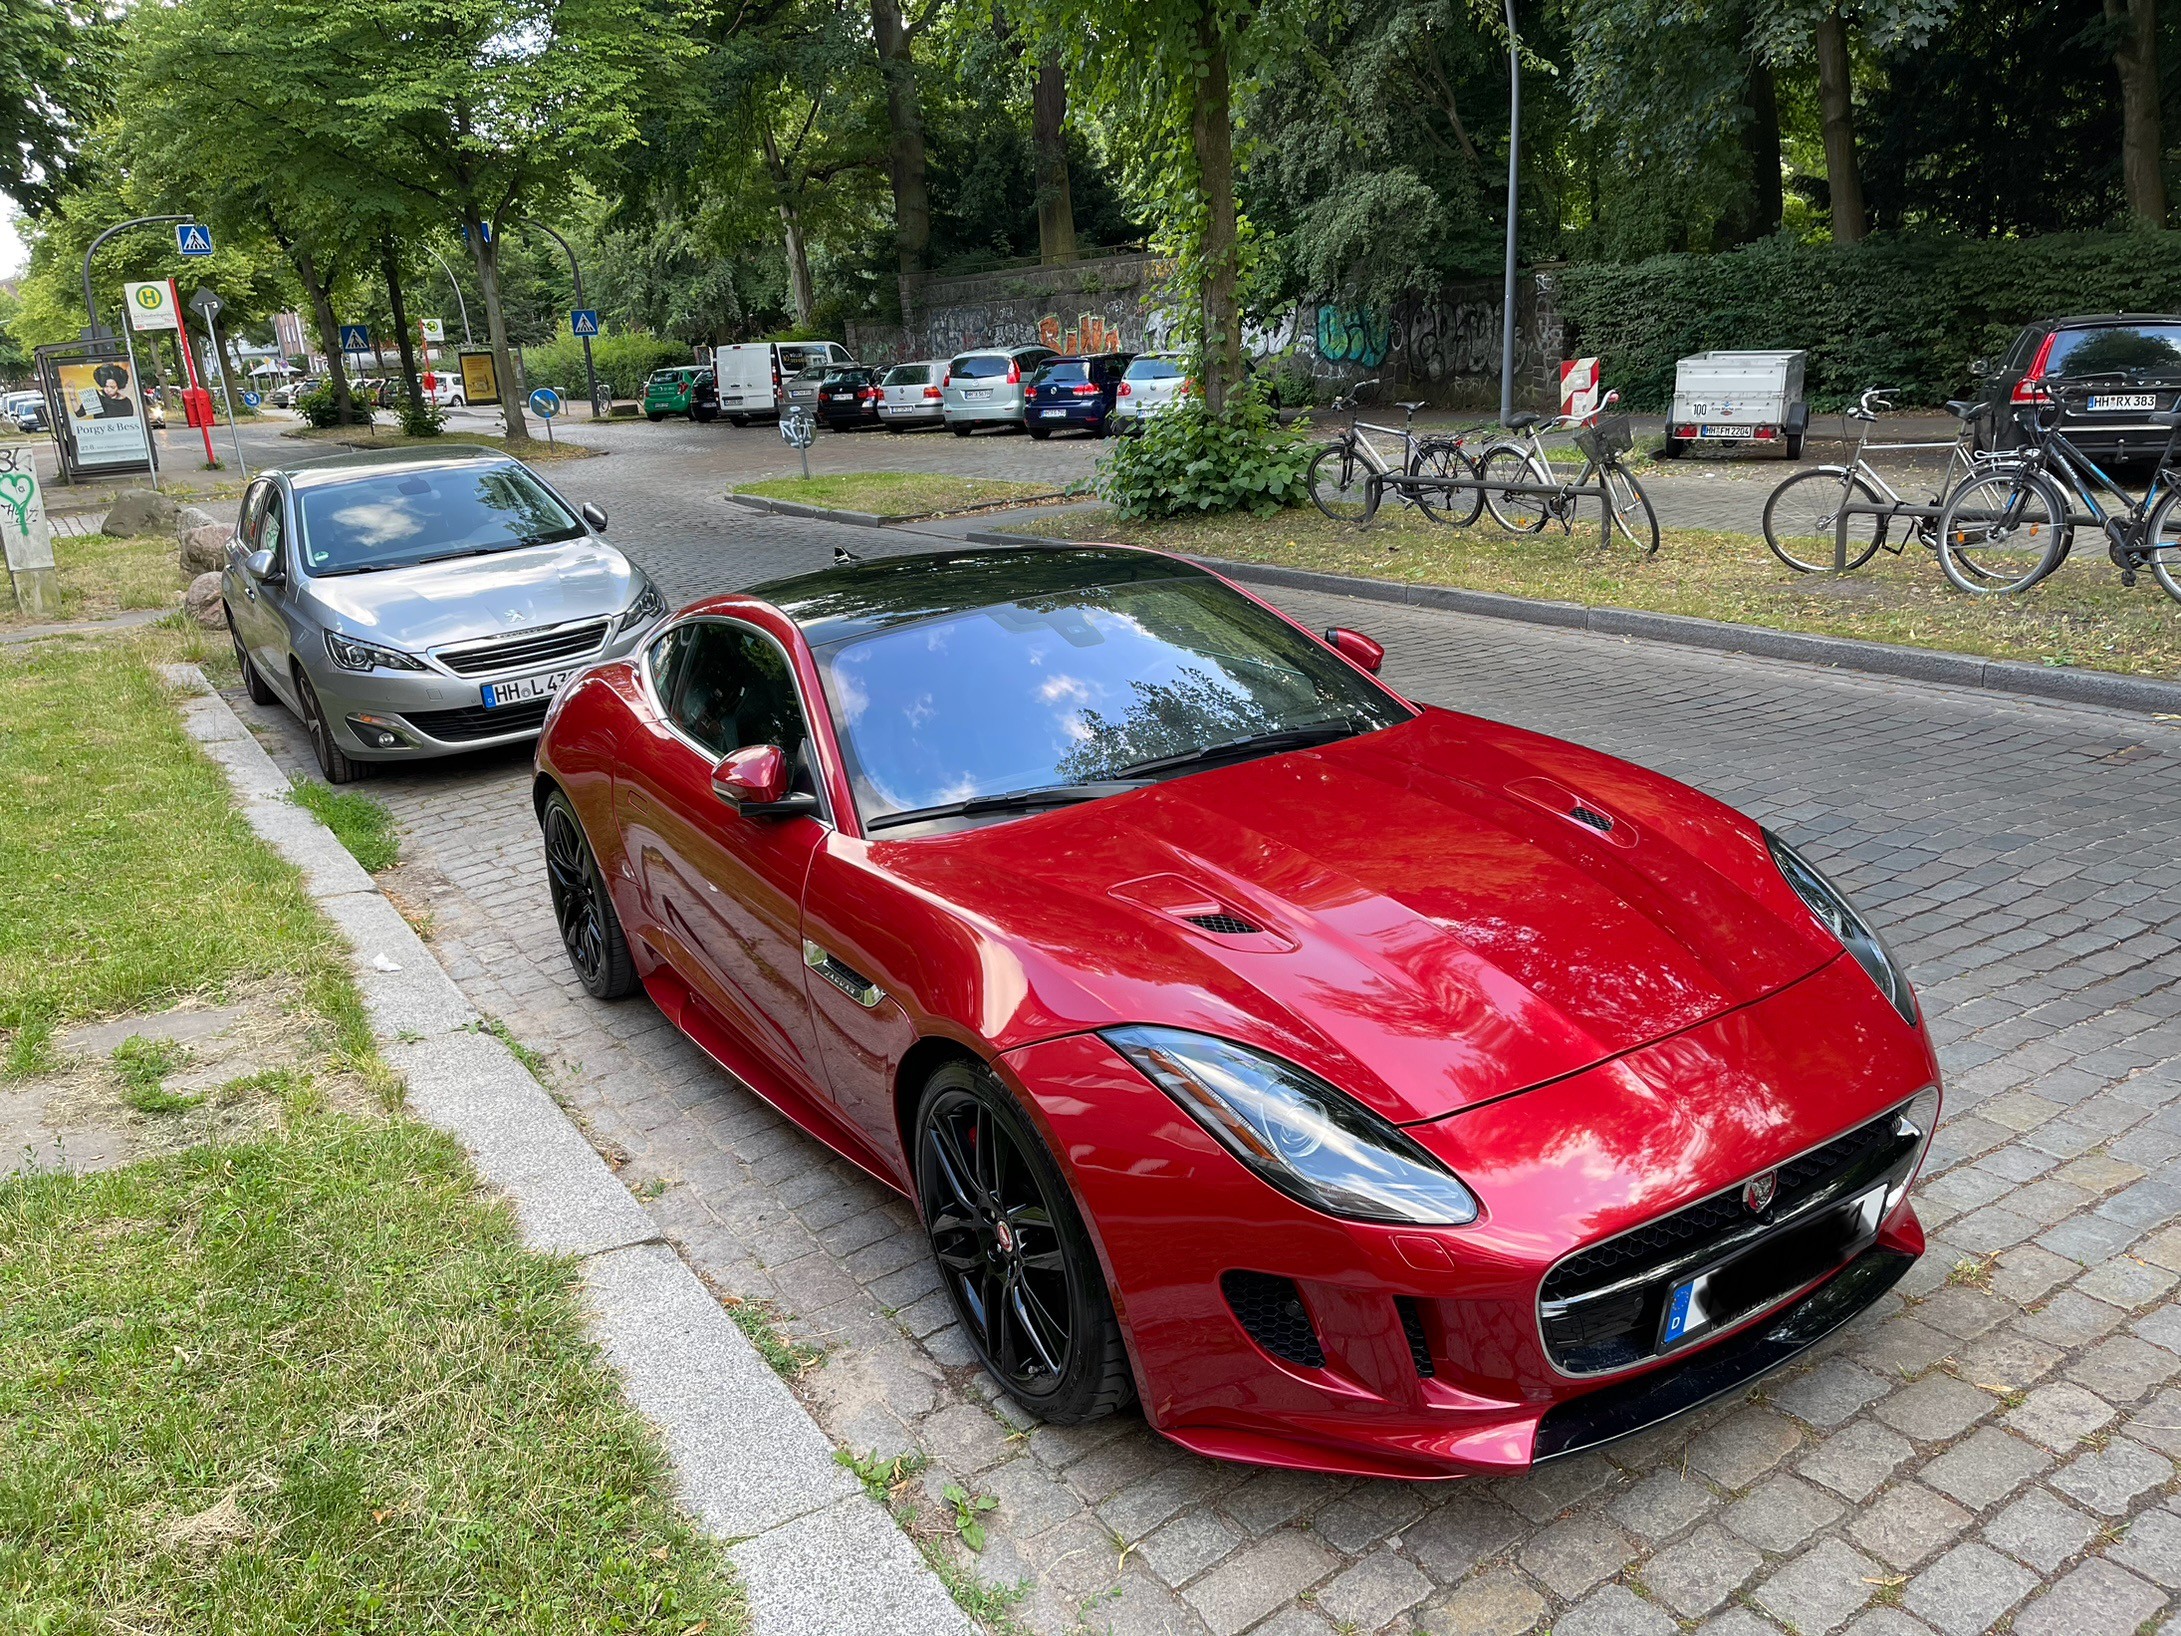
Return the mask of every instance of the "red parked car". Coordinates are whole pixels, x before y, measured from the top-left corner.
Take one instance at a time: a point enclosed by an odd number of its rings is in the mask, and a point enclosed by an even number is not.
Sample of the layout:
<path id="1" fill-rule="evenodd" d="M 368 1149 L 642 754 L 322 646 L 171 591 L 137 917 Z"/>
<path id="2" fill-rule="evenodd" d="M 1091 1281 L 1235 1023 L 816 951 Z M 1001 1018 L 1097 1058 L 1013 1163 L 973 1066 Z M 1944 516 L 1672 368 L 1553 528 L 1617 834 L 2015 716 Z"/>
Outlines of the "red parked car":
<path id="1" fill-rule="evenodd" d="M 1008 1393 L 1046 1419 L 1079 1422 L 1137 1399 L 1161 1433 L 1204 1454 L 1327 1471 L 1418 1477 L 1515 1470 L 1644 1428 L 1757 1378 L 1872 1304 L 1924 1247 L 1907 1195 L 1938 1116 L 1938 1067 L 1902 969 L 1833 886 L 1774 835 L 1705 795 L 1592 750 L 1403 699 L 1376 678 L 1382 650 L 1354 631 L 1309 632 L 1213 573 L 1153 551 L 1020 548 L 857 562 L 690 606 L 630 659 L 597 665 L 559 693 L 539 744 L 536 790 L 558 923 L 585 988 L 606 999 L 638 988 L 735 1077 L 916 1205 L 965 1330 Z"/>

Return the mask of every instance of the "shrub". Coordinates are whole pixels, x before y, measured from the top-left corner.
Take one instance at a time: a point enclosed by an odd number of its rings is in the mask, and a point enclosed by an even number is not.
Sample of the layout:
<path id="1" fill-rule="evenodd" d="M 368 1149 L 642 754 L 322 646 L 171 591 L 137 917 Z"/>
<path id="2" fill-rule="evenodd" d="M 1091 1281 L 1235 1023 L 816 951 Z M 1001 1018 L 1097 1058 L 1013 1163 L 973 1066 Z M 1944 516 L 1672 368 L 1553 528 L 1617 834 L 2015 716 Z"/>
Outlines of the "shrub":
<path id="1" fill-rule="evenodd" d="M 640 397 L 648 376 L 658 368 L 694 362 L 693 349 L 686 344 L 645 334 L 614 333 L 601 336 L 592 342 L 593 362 L 601 386 L 619 398 Z M 523 376 L 530 385 L 550 384 L 580 400 L 585 392 L 585 369 L 581 343 L 571 337 L 557 337 L 548 344 L 523 348 Z"/>
<path id="2" fill-rule="evenodd" d="M 440 436 L 446 423 L 447 416 L 439 407 L 420 397 L 408 394 L 405 390 L 399 412 L 400 429 L 407 436 L 423 438 Z"/>
<path id="3" fill-rule="evenodd" d="M 2023 324 L 2039 318 L 2098 312 L 2181 312 L 2181 232 L 2137 231 L 2053 234 L 2027 239 L 1970 240 L 1935 234 L 1885 236 L 1855 246 L 1803 245 L 1779 238 L 1721 255 L 1664 255 L 1629 265 L 1579 265 L 1560 272 L 1560 308 L 1570 327 L 1568 352 L 1603 356 L 1607 380 L 1634 409 L 1663 409 L 1670 400 L 1677 358 L 1709 349 L 1807 349 L 1806 390 L 1815 408 L 1837 408 L 1871 385 L 1898 387 L 1902 403 L 1936 403 L 1962 394 L 1971 384 L 1971 360 L 2000 354 Z"/>
<path id="4" fill-rule="evenodd" d="M 1106 500 L 1125 519 L 1147 519 L 1245 509 L 1263 514 L 1304 499 L 1307 464 L 1315 446 L 1284 426 L 1259 395 L 1244 391 L 1231 400 L 1224 414 L 1213 416 L 1195 394 L 1178 399 L 1144 424 L 1142 434 L 1121 440 L 1100 466 L 1100 488 Z"/>
<path id="5" fill-rule="evenodd" d="M 334 426 L 340 422 L 335 396 L 330 383 L 324 383 L 295 399 L 295 408 L 312 426 L 322 428 Z M 363 402 L 351 382 L 350 423 L 359 425 L 368 424 L 371 418 L 371 411 Z"/>

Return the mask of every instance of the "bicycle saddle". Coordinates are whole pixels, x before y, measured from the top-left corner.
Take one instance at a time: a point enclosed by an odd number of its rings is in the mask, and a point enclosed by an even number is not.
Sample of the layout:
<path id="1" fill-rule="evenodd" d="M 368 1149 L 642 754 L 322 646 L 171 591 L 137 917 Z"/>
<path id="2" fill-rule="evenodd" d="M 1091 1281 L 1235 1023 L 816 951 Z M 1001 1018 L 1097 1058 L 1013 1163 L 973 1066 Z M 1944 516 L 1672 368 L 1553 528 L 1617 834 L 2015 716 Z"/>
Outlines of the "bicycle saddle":
<path id="1" fill-rule="evenodd" d="M 1948 400 L 1943 406 L 1958 419 L 1967 419 L 1979 406 L 1965 400 Z"/>
<path id="2" fill-rule="evenodd" d="M 1541 424 L 1545 417 L 1533 412 L 1521 412 L 1511 416 L 1507 423 L 1509 430 L 1520 431 Z"/>
<path id="3" fill-rule="evenodd" d="M 1397 402 L 1396 406 L 1408 413 L 1412 414 L 1427 406 L 1421 401 L 1413 402 Z"/>

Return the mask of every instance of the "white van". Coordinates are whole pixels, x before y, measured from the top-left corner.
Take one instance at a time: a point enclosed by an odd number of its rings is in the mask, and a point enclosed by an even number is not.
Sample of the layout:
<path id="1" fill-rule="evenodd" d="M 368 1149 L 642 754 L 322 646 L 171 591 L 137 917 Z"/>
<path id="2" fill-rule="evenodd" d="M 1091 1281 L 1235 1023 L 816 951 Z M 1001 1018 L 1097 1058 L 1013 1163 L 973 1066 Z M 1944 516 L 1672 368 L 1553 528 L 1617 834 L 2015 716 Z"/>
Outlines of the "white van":
<path id="1" fill-rule="evenodd" d="M 855 362 L 843 343 L 827 341 L 745 343 L 716 347 L 714 365 L 721 411 L 736 425 L 746 425 L 754 418 L 776 417 L 785 401 L 785 382 L 812 365 L 837 366 Z"/>

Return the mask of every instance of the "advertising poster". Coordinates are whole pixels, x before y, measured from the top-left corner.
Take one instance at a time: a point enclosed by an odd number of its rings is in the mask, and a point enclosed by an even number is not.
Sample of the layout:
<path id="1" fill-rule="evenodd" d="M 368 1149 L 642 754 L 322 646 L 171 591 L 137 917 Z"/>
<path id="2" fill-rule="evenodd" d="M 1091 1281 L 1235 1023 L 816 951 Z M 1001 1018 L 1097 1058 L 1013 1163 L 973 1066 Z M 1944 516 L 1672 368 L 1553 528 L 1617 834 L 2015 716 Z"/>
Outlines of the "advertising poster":
<path id="1" fill-rule="evenodd" d="M 85 467 L 146 462 L 149 458 L 149 440 L 136 383 L 125 360 L 114 359 L 91 363 L 62 364 L 58 371 L 62 402 L 76 454 L 76 463 Z"/>
<path id="2" fill-rule="evenodd" d="M 493 354 L 488 350 L 464 350 L 458 354 L 465 401 L 471 406 L 498 404 L 501 398 Z"/>

